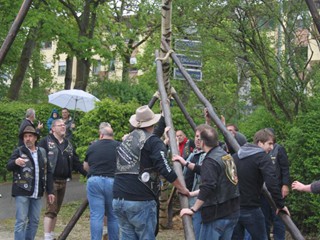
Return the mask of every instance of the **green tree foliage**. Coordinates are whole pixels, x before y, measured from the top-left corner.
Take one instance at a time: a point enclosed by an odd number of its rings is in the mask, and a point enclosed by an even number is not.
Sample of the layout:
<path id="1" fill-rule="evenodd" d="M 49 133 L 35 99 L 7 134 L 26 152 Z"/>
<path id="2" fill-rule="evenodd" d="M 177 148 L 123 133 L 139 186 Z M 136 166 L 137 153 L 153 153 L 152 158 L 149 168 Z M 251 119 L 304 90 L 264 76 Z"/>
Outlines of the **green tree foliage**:
<path id="1" fill-rule="evenodd" d="M 127 83 L 120 81 L 102 81 L 98 80 L 89 86 L 90 91 L 98 98 L 101 99 L 107 98 L 116 99 L 120 102 L 125 103 L 135 100 L 142 105 L 147 104 L 151 99 L 156 89 L 151 87 L 147 84 L 143 82 L 139 84 L 131 83 Z"/>
<path id="2" fill-rule="evenodd" d="M 289 158 L 291 163 L 290 170 L 292 180 L 297 180 L 307 184 L 320 179 L 320 157 L 319 153 L 320 137 L 320 132 L 318 132 L 320 115 L 318 108 L 320 101 L 319 96 L 311 99 L 308 105 L 308 112 L 299 115 L 295 121 L 293 126 L 288 133 L 288 137 L 285 145 L 289 154 Z M 289 196 L 289 205 L 292 216 L 298 227 L 306 233 L 309 234 L 314 234 L 319 236 L 320 222 L 319 224 L 320 215 L 318 210 L 320 206 L 320 195 L 297 192 L 292 192 Z"/>

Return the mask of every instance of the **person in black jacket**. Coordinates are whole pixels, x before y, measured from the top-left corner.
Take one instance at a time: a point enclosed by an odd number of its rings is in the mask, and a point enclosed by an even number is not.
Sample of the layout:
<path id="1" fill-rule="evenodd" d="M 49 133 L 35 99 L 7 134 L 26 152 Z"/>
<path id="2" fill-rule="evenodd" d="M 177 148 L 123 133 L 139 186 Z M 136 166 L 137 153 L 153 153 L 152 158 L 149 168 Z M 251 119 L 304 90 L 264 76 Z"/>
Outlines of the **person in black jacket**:
<path id="1" fill-rule="evenodd" d="M 52 169 L 54 182 L 54 194 L 56 198 L 53 203 L 47 202 L 46 211 L 44 219 L 44 224 L 45 240 L 52 239 L 54 234 L 53 232 L 56 224 L 57 216 L 60 210 L 63 201 L 66 188 L 67 179 L 70 179 L 72 176 L 72 171 L 75 170 L 79 172 L 85 177 L 87 173 L 83 168 L 83 164 L 79 160 L 79 158 L 75 151 L 75 150 L 70 141 L 65 138 L 66 128 L 64 121 L 62 119 L 58 119 L 53 121 L 51 126 L 52 134 L 50 134 L 44 138 L 39 142 L 39 146 L 44 148 L 47 152 L 48 156 L 48 161 Z"/>
<path id="2" fill-rule="evenodd" d="M 121 239 L 155 239 L 155 235 L 157 224 L 157 201 L 160 189 L 160 181 L 159 176 L 160 174 L 175 186 L 181 194 L 189 195 L 189 191 L 179 180 L 175 172 L 170 166 L 166 157 L 166 149 L 163 143 L 159 137 L 153 134 L 154 126 L 160 119 L 160 114 L 154 114 L 152 110 L 146 105 L 138 108 L 136 114 L 132 115 L 129 122 L 136 129 L 130 133 L 117 149 L 117 166 L 113 188 L 113 210 L 118 218 L 120 230 L 120 235 Z"/>
<path id="3" fill-rule="evenodd" d="M 7 164 L 7 169 L 13 172 L 12 196 L 15 197 L 16 209 L 16 221 L 14 231 L 14 239 L 18 240 L 25 239 L 31 240 L 35 238 L 38 227 L 42 202 L 41 198 L 46 190 L 48 197 L 48 202 L 54 202 L 53 187 L 53 181 L 51 168 L 47 160 L 47 156 L 45 150 L 39 147 L 36 147 L 36 142 L 39 135 L 32 126 L 26 126 L 21 135 L 19 136 L 24 140 L 24 145 L 15 149 L 10 158 Z"/>
<path id="4" fill-rule="evenodd" d="M 285 148 L 281 145 L 277 143 L 274 143 L 273 149 L 269 152 L 272 162 L 275 167 L 277 177 L 279 186 L 281 190 L 282 196 L 285 199 L 289 193 L 290 180 L 289 167 L 289 162 L 287 154 Z M 270 235 L 272 224 L 273 226 L 273 240 L 285 240 L 286 229 L 284 224 L 280 217 L 275 214 L 272 208 L 262 193 L 261 199 L 262 205 L 262 209 L 265 219 L 267 233 L 270 240 Z M 274 134 L 275 134 L 273 128 L 267 128 Z"/>
<path id="5" fill-rule="evenodd" d="M 43 125 L 39 120 L 37 127 L 34 124 L 34 122 L 36 118 L 36 114 L 34 109 L 30 108 L 26 110 L 26 118 L 21 122 L 19 130 L 19 139 L 18 146 L 20 146 L 24 145 L 23 139 L 22 138 L 22 134 L 26 126 L 32 126 L 36 131 L 38 135 L 40 135 L 40 131 L 43 127 Z"/>
<path id="6" fill-rule="evenodd" d="M 206 154 L 201 166 L 201 183 L 198 191 L 192 192 L 189 194 L 193 196 L 198 195 L 197 199 L 191 208 L 183 208 L 180 212 L 181 217 L 186 214 L 192 215 L 201 209 L 202 223 L 199 238 L 197 239 L 210 239 L 214 240 L 223 239 L 230 239 L 234 228 L 237 223 L 239 216 L 239 203 L 240 201 L 239 196 L 237 171 L 231 155 L 226 153 L 218 144 L 218 134 L 215 129 L 208 125 L 204 124 L 198 127 L 200 134 L 200 144 L 202 149 Z"/>
<path id="7" fill-rule="evenodd" d="M 232 239 L 243 239 L 245 229 L 247 230 L 253 239 L 268 240 L 265 224 L 265 220 L 261 208 L 261 199 L 260 201 L 261 191 L 264 181 L 277 207 L 276 215 L 281 210 L 282 210 L 289 214 L 288 208 L 284 206 L 284 202 L 275 172 L 275 168 L 268 154 L 273 148 L 274 140 L 274 136 L 270 130 L 266 129 L 262 129 L 255 134 L 254 139 L 254 144 L 246 144 L 240 148 L 240 149 L 237 153 L 233 155 L 238 172 L 240 196 L 240 217 L 237 225 L 234 231 Z"/>

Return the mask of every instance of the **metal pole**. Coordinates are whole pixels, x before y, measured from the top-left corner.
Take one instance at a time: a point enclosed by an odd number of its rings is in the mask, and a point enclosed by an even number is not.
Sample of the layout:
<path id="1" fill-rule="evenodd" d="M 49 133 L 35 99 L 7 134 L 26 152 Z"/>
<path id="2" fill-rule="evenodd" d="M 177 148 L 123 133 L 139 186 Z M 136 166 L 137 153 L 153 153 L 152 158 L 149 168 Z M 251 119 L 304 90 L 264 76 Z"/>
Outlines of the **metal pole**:
<path id="1" fill-rule="evenodd" d="M 25 18 L 32 3 L 32 0 L 24 0 L 18 13 L 11 27 L 5 40 L 4 41 L 0 50 L 0 68 L 11 46 L 14 41 L 17 34 Z"/>
<path id="2" fill-rule="evenodd" d="M 210 116 L 213 120 L 218 128 L 220 129 L 230 145 L 236 151 L 238 151 L 240 147 L 235 139 L 222 123 L 221 121 L 215 113 L 210 103 L 204 96 L 200 91 L 190 76 L 184 68 L 174 52 L 170 54 L 172 58 L 183 75 L 199 99 L 207 108 Z M 292 220 L 288 215 L 282 213 L 278 214 L 286 226 L 292 237 L 297 240 L 303 240 L 304 238 Z M 263 192 L 268 201 L 271 206 L 276 206 L 272 198 L 266 194 L 267 190 L 266 187 Z M 162 40 L 162 44 L 168 52 L 170 49 L 166 42 Z"/>
<path id="3" fill-rule="evenodd" d="M 179 153 L 175 135 L 175 131 L 173 127 L 172 116 L 171 117 L 170 107 L 168 101 L 161 101 L 162 106 L 162 110 L 164 114 L 166 125 L 171 127 L 169 131 L 170 146 L 173 156 L 174 154 L 178 155 Z M 157 80 L 161 99 L 167 99 L 168 97 L 165 88 L 163 78 L 162 64 L 159 59 L 159 53 L 157 50 L 155 53 L 156 59 L 157 73 Z M 192 218 L 188 215 L 184 215 L 182 218 L 184 228 L 185 240 L 194 240 L 195 236 L 193 231 Z M 177 162 L 173 162 L 173 167 L 177 175 L 180 182 L 185 186 L 185 183 L 182 171 L 181 164 Z M 179 198 L 180 202 L 182 208 L 188 208 L 188 197 L 179 194 Z"/>

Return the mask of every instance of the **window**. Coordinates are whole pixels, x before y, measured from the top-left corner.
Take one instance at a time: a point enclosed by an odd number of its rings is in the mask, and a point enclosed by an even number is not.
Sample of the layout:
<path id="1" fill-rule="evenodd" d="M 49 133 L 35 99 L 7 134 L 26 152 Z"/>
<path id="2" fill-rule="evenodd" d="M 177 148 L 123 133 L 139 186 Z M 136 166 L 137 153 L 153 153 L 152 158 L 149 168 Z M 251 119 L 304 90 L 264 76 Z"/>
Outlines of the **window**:
<path id="1" fill-rule="evenodd" d="M 65 75 L 66 71 L 66 62 L 65 61 L 61 61 L 59 62 L 58 71 L 58 75 L 61 76 Z"/>
<path id="2" fill-rule="evenodd" d="M 44 49 L 52 49 L 52 42 L 50 41 L 46 42 L 41 42 L 41 48 Z"/>
<path id="3" fill-rule="evenodd" d="M 44 67 L 46 70 L 50 70 L 53 66 L 54 65 L 50 62 L 46 62 L 44 65 Z"/>
<path id="4" fill-rule="evenodd" d="M 93 65 L 92 74 L 94 75 L 98 75 L 101 70 L 101 61 L 99 60 Z"/>
<path id="5" fill-rule="evenodd" d="M 110 60 L 109 67 L 109 71 L 115 71 L 115 60 Z"/>

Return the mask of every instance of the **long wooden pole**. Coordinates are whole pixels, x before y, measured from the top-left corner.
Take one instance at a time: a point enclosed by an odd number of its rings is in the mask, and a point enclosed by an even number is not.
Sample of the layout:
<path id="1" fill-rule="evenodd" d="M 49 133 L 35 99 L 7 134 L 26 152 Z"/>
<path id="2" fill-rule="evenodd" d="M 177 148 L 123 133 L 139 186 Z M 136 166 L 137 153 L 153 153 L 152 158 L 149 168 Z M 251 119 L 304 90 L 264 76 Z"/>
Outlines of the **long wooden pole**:
<path id="1" fill-rule="evenodd" d="M 179 153 L 175 135 L 170 108 L 168 101 L 161 101 L 162 106 L 162 110 L 164 114 L 166 125 L 171 127 L 169 131 L 170 147 L 173 155 L 178 155 Z M 156 59 L 157 73 L 157 78 L 158 86 L 161 98 L 162 99 L 167 99 L 168 97 L 165 88 L 163 78 L 162 64 L 159 59 L 159 53 L 157 50 L 155 54 L 157 61 Z M 191 216 L 185 214 L 182 219 L 184 228 L 185 240 L 194 240 L 195 238 L 192 222 Z M 182 171 L 181 164 L 177 162 L 173 162 L 173 166 L 176 173 L 180 182 L 185 185 L 185 183 Z M 188 208 L 188 198 L 180 194 L 179 195 L 180 204 L 182 208 Z"/>
<path id="2" fill-rule="evenodd" d="M 231 146 L 235 151 L 238 151 L 240 147 L 238 143 L 237 143 L 235 139 L 222 123 L 221 121 L 215 113 L 211 104 L 200 91 L 188 73 L 184 68 L 180 61 L 174 52 L 172 52 L 171 57 L 195 93 L 200 101 L 207 107 L 209 115 L 212 118 L 216 125 L 221 131 Z M 283 213 L 278 214 L 286 226 L 292 237 L 296 240 L 303 240 L 304 238 L 299 230 L 293 222 L 291 218 L 287 215 Z M 268 190 L 264 187 L 263 192 L 268 201 L 271 206 L 275 206 L 273 199 L 267 194 Z M 166 43 L 166 42 L 162 40 L 162 43 L 166 50 L 166 51 L 170 51 L 170 47 Z"/>
<path id="3" fill-rule="evenodd" d="M 59 240 L 63 240 L 67 239 L 68 236 L 79 219 L 87 207 L 88 205 L 88 201 L 89 200 L 85 199 L 73 216 L 58 238 Z"/>
<path id="4" fill-rule="evenodd" d="M 228 142 L 235 150 L 239 149 L 240 146 L 230 132 L 228 131 L 215 112 L 211 104 L 205 97 L 198 88 L 197 86 L 192 79 L 183 66 L 178 58 L 174 52 L 171 52 L 171 57 L 187 81 L 198 98 L 205 106 L 208 110 L 209 115 L 216 125 L 221 131 Z M 162 38 L 161 42 L 166 51 L 170 51 L 171 50 L 168 44 Z"/>
<path id="5" fill-rule="evenodd" d="M 32 0 L 24 0 L 18 13 L 9 31 L 7 36 L 2 45 L 0 51 L 0 68 L 10 48 L 13 43 L 18 32 L 25 18 L 32 3 Z"/>

